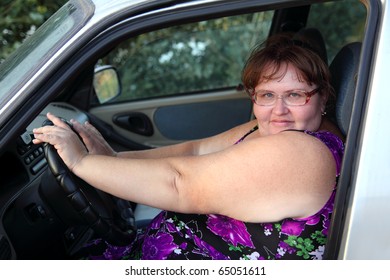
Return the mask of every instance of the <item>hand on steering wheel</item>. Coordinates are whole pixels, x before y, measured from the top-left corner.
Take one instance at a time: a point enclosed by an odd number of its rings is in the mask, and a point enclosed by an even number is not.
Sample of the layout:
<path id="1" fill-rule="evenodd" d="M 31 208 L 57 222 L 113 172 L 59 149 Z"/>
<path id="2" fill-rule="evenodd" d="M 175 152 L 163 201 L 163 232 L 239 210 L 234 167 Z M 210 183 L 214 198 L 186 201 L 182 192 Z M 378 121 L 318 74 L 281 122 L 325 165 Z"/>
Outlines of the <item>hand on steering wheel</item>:
<path id="1" fill-rule="evenodd" d="M 44 153 L 50 169 L 63 190 L 73 208 L 77 211 L 86 224 L 92 228 L 97 235 L 114 245 L 126 245 L 135 239 L 136 231 L 134 217 L 130 202 L 118 198 L 97 189 L 93 187 L 72 173 L 58 154 L 55 148 L 50 144 L 44 142 Z M 42 126 L 53 125 L 50 120 L 46 120 Z M 66 123 L 72 128 L 72 124 L 64 119 L 61 119 Z"/>

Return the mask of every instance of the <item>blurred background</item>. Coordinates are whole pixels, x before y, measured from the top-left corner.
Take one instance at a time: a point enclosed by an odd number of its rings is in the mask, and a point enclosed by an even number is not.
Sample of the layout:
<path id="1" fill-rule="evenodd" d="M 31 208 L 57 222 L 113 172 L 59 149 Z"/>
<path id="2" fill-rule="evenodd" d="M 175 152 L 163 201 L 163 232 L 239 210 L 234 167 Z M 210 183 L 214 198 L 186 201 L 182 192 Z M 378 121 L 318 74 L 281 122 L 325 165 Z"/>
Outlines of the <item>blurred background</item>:
<path id="1" fill-rule="evenodd" d="M 29 36 L 34 33 L 34 31 L 68 0 L 49 0 L 51 1 L 43 0 L 0 0 L 0 63 L 2 63 L 14 50 L 18 48 L 23 41 Z"/>

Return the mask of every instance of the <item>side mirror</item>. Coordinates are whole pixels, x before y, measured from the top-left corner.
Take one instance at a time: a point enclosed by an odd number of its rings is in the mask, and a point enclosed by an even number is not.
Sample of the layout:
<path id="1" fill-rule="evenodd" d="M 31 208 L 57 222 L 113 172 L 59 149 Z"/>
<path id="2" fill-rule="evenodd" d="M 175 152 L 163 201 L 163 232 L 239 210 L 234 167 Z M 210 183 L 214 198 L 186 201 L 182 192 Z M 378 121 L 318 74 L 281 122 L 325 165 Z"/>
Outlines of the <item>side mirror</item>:
<path id="1" fill-rule="evenodd" d="M 111 66 L 101 66 L 95 69 L 93 84 L 96 95 L 100 104 L 103 104 L 119 96 L 121 92 L 121 85 L 119 77 L 117 72 L 115 68 Z"/>

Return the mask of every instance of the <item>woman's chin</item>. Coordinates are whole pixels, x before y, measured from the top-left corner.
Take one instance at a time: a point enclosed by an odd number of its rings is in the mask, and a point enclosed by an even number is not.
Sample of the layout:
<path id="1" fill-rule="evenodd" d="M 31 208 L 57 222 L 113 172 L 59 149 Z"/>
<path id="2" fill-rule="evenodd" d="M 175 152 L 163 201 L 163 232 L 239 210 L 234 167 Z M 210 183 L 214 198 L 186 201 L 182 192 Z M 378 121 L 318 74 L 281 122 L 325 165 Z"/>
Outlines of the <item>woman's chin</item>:
<path id="1" fill-rule="evenodd" d="M 269 132 L 270 130 L 270 134 L 275 134 L 279 133 L 283 131 L 292 129 L 292 130 L 296 129 L 295 126 L 294 126 L 290 124 L 287 124 L 283 125 L 275 125 L 271 127 L 270 126 Z"/>

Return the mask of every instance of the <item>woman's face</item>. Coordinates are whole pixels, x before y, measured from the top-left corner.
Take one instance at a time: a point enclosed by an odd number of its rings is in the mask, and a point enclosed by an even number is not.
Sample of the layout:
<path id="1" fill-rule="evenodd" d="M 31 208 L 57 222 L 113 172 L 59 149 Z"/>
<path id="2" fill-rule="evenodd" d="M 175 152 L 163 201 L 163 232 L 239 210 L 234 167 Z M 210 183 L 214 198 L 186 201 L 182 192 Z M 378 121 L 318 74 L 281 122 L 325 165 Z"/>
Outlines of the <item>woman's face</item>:
<path id="1" fill-rule="evenodd" d="M 257 119 L 259 127 L 259 132 L 263 135 L 268 135 L 275 134 L 287 129 L 304 130 L 317 131 L 322 121 L 322 112 L 324 112 L 326 102 L 326 98 L 322 97 L 318 92 L 310 98 L 309 102 L 301 106 L 287 106 L 282 99 L 278 98 L 275 104 L 270 106 L 261 106 L 254 103 L 254 114 Z M 287 70 L 284 76 L 282 75 L 286 68 L 282 66 L 280 72 L 274 77 L 283 77 L 265 81 L 260 83 L 256 86 L 255 91 L 266 90 L 271 92 L 278 96 L 282 95 L 291 90 L 304 90 L 309 92 L 317 88 L 317 85 L 309 85 L 304 81 L 300 81 L 296 70 L 293 66 L 288 65 Z"/>

